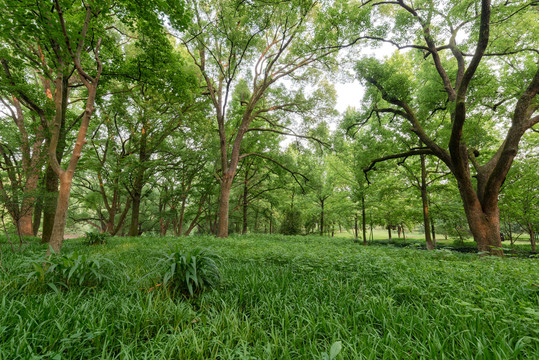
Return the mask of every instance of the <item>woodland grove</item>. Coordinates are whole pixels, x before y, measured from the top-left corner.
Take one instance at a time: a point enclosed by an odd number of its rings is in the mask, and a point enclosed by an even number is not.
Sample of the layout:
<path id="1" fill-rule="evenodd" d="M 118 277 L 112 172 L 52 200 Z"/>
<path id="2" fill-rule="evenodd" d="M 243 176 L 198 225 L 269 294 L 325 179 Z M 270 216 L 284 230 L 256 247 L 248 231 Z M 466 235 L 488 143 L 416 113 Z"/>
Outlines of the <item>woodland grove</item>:
<path id="1" fill-rule="evenodd" d="M 502 256 L 502 238 L 529 237 L 533 253 L 539 225 L 539 25 L 539 3 L 535 0 L 407 0 L 383 1 L 361 0 L 154 0 L 115 0 L 55 1 L 0 0 L 0 208 L 3 230 L 22 237 L 39 235 L 52 252 L 60 253 L 65 233 L 84 229 L 114 235 L 152 234 L 183 236 L 199 233 L 225 238 L 231 233 L 331 234 L 345 228 L 366 244 L 369 230 L 378 226 L 401 234 L 415 228 L 423 229 L 427 249 L 435 249 L 437 236 L 473 237 L 479 252 Z M 356 94 L 357 103 L 342 114 L 337 111 L 335 83 L 356 79 L 361 83 L 365 92 Z"/>

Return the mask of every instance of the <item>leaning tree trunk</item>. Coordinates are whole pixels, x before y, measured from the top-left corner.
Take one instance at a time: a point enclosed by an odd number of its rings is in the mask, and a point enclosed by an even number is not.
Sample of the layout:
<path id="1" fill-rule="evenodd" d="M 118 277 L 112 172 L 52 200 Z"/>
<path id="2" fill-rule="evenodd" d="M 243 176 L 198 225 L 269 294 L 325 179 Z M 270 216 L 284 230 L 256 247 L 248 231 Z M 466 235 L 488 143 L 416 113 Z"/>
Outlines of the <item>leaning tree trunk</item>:
<path id="1" fill-rule="evenodd" d="M 98 60 L 98 72 L 95 78 L 84 77 L 79 70 L 79 74 L 88 91 L 85 110 L 83 114 L 74 147 L 66 171 L 62 168 L 57 157 L 57 152 L 61 133 L 60 129 L 62 123 L 65 118 L 62 113 L 62 108 L 65 108 L 65 97 L 60 95 L 62 99 L 60 102 L 55 100 L 56 106 L 56 117 L 49 147 L 49 161 L 54 171 L 58 176 L 60 180 L 60 189 L 53 226 L 49 243 L 48 255 L 52 249 L 56 253 L 60 252 L 62 246 L 67 216 L 72 180 L 86 140 L 86 134 L 88 130 L 90 119 L 94 111 L 95 100 L 99 77 L 102 69 L 101 65 Z M 65 84 L 65 79 L 61 74 L 57 80 L 57 90 L 62 90 L 62 84 Z"/>

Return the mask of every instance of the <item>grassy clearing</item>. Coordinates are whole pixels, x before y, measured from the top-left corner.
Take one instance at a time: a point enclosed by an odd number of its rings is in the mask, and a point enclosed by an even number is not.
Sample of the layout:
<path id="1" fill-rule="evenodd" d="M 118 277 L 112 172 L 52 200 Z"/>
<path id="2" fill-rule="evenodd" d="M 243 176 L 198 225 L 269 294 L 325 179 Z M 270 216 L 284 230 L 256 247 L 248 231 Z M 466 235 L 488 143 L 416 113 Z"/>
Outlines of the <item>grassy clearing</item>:
<path id="1" fill-rule="evenodd" d="M 105 246 L 85 246 L 82 239 L 66 241 L 63 251 L 102 255 L 112 260 L 104 269 L 109 279 L 96 288 L 80 288 L 57 292 L 28 287 L 19 289 L 25 281 L 19 274 L 30 271 L 29 260 L 43 253 L 43 247 L 32 245 L 22 254 L 14 254 L 2 243 L 4 257 L 0 271 L 0 359 L 321 359 L 335 341 L 343 342 L 338 359 L 539 359 L 539 268 L 537 259 L 485 258 L 442 250 L 433 252 L 377 246 L 361 247 L 348 239 L 309 237 L 253 236 L 224 239 L 207 237 L 178 238 L 110 238 Z M 157 255 L 167 249 L 167 245 L 190 249 L 203 246 L 223 258 L 221 286 L 190 300 L 181 297 L 171 298 L 163 291 L 146 291 L 155 284 L 145 275 L 154 269 Z"/>

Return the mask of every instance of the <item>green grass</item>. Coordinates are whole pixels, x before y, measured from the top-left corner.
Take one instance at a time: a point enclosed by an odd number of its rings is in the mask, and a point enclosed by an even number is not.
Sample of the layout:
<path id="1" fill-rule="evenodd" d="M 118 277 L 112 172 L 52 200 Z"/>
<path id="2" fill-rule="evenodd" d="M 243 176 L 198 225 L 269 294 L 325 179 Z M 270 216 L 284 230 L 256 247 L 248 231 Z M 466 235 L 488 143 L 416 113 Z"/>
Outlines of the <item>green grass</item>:
<path id="1" fill-rule="evenodd" d="M 537 259 L 495 258 L 455 253 L 445 250 L 430 252 L 411 249 L 375 246 L 363 247 L 343 238 L 295 237 L 253 235 L 226 239 L 206 237 L 174 238 L 110 238 L 105 246 L 85 246 L 82 239 L 66 241 L 63 251 L 104 255 L 114 262 L 103 267 L 110 279 L 96 288 L 71 288 L 66 291 L 47 291 L 29 286 L 21 290 L 24 278 L 19 275 L 32 270 L 28 268 L 29 260 L 43 254 L 44 248 L 34 243 L 21 254 L 14 254 L 2 243 L 3 259 L 0 271 L 0 359 L 321 359 L 335 341 L 342 341 L 340 359 L 539 359 L 539 268 Z M 202 246 L 222 257 L 222 286 L 189 300 L 180 296 L 171 298 L 163 291 L 146 291 L 155 284 L 145 275 L 154 269 L 157 255 L 167 250 L 167 244 L 188 249 Z"/>

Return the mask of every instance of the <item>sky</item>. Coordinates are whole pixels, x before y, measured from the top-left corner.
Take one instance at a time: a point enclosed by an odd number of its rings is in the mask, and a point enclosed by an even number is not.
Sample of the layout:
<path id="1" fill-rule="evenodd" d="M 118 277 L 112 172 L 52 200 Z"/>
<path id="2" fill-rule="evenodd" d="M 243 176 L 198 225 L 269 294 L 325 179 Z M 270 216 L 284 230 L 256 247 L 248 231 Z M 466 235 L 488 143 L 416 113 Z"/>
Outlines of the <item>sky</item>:
<path id="1" fill-rule="evenodd" d="M 364 88 L 357 79 L 352 82 L 342 83 L 336 83 L 335 88 L 337 92 L 337 103 L 336 108 L 341 114 L 345 112 L 347 108 L 351 107 L 359 108 L 360 102 L 363 96 L 364 92 Z"/>

